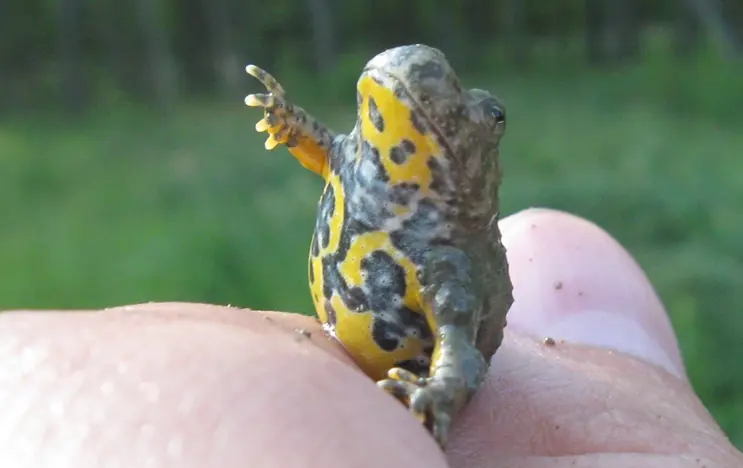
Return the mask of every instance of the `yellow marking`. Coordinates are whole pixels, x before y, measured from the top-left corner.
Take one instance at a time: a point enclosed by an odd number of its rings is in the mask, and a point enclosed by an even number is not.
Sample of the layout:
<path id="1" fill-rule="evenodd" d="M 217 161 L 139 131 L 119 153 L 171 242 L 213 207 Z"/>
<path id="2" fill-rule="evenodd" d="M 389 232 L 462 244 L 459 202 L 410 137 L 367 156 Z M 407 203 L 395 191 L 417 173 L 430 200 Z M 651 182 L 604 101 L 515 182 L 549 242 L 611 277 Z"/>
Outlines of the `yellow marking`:
<path id="1" fill-rule="evenodd" d="M 371 378 L 375 380 L 380 380 L 386 377 L 388 370 L 394 367 L 395 363 L 402 360 L 413 359 L 423 353 L 423 344 L 420 339 L 410 338 L 403 341 L 403 346 L 392 352 L 384 351 L 373 341 L 372 328 L 373 317 L 372 313 L 357 313 L 349 311 L 344 305 L 339 296 L 334 295 L 330 301 L 336 311 L 338 320 L 335 331 L 339 340 L 361 369 Z"/>
<path id="2" fill-rule="evenodd" d="M 416 275 L 417 269 L 413 262 L 398 251 L 393 247 L 388 233 L 383 231 L 365 233 L 358 236 L 353 240 L 343 263 L 339 265 L 339 271 L 349 286 L 359 286 L 363 284 L 361 261 L 370 253 L 379 249 L 387 253 L 405 270 L 406 288 L 406 293 L 403 299 L 403 304 L 413 310 L 420 310 L 420 285 Z"/>
<path id="3" fill-rule="evenodd" d="M 419 338 L 409 337 L 403 341 L 402 347 L 392 352 L 383 351 L 374 341 L 372 335 L 372 321 L 374 312 L 360 313 L 349 310 L 338 297 L 334 296 L 332 303 L 337 315 L 336 335 L 364 371 L 374 379 L 383 379 L 388 371 L 398 361 L 415 358 L 423 352 L 423 343 Z M 417 270 L 414 264 L 400 253 L 392 246 L 388 233 L 380 231 L 361 234 L 353 240 L 344 262 L 339 265 L 339 271 L 346 281 L 349 287 L 359 286 L 363 284 L 361 261 L 370 253 L 377 250 L 386 251 L 404 268 L 407 288 L 403 301 L 404 305 L 415 311 L 420 310 L 419 296 L 420 286 L 416 274 Z"/>
<path id="4" fill-rule="evenodd" d="M 358 90 L 362 97 L 362 103 L 360 108 L 362 139 L 368 141 L 370 145 L 379 149 L 381 161 L 390 177 L 390 184 L 402 182 L 415 182 L 420 184 L 422 192 L 426 193 L 433 177 L 426 163 L 431 156 L 439 157 L 442 153 L 438 144 L 430 134 L 422 135 L 413 125 L 411 118 L 411 109 L 397 98 L 392 90 L 380 85 L 367 75 L 359 81 Z M 392 148 L 399 145 L 403 139 L 408 139 L 414 143 L 416 150 L 403 164 L 398 164 L 390 160 L 389 155 Z M 373 97 L 378 109 L 384 120 L 384 129 L 381 133 L 375 128 L 369 117 L 369 97 Z"/>
<path id="5" fill-rule="evenodd" d="M 323 323 L 327 323 L 328 319 L 324 306 L 324 301 L 325 299 L 323 295 L 324 281 L 322 265 L 322 256 L 315 257 L 314 258 L 310 252 L 309 261 L 309 267 L 312 271 L 314 276 L 314 282 L 310 282 L 310 292 L 319 320 Z M 317 242 L 315 238 L 316 234 L 314 234 L 313 237 L 314 241 Z"/>
<path id="6" fill-rule="evenodd" d="M 401 217 L 406 216 L 412 213 L 412 209 L 408 206 L 402 205 L 392 205 L 391 208 L 392 213 L 397 217 Z"/>
<path id="7" fill-rule="evenodd" d="M 430 192 L 429 186 L 432 180 L 432 175 L 427 163 L 430 157 L 441 157 L 442 151 L 432 134 L 422 135 L 413 125 L 411 117 L 411 108 L 397 98 L 392 90 L 381 85 L 367 76 L 360 80 L 358 89 L 362 97 L 360 113 L 361 117 L 362 138 L 378 149 L 382 163 L 390 177 L 390 184 L 402 182 L 417 182 L 424 197 Z M 404 303 L 413 310 L 422 312 L 431 330 L 436 330 L 436 320 L 430 308 L 424 304 L 420 295 L 420 285 L 415 274 L 417 270 L 411 261 L 387 246 L 389 240 L 386 233 L 371 233 L 367 236 L 381 236 L 376 239 L 377 248 L 382 244 L 384 249 L 393 255 L 406 272 L 407 288 Z M 395 163 L 389 157 L 391 149 L 401 143 L 403 139 L 409 139 L 415 145 L 416 151 L 402 164 Z M 380 133 L 369 119 L 369 97 L 373 97 L 378 109 L 384 120 L 384 130 Z M 406 206 L 392 209 L 397 216 L 403 216 L 411 209 Z M 352 256 L 351 252 L 357 244 L 375 243 L 369 238 L 360 238 L 352 247 L 348 257 Z M 343 275 L 348 279 L 360 274 L 353 271 L 357 268 L 349 268 Z M 438 356 L 438 338 L 434 337 L 436 344 L 433 352 Z M 380 369 L 390 361 L 380 361 L 378 369 Z M 397 361 L 404 352 L 398 351 Z"/>
<path id="8" fill-rule="evenodd" d="M 328 156 L 327 151 L 323 148 L 312 137 L 301 136 L 297 141 L 297 145 L 288 149 L 291 154 L 297 159 L 302 166 L 326 179 L 329 172 Z"/>
<path id="9" fill-rule="evenodd" d="M 430 157 L 440 157 L 441 151 L 434 138 L 429 135 L 421 135 L 412 124 L 410 108 L 396 97 L 393 91 L 380 85 L 367 76 L 359 82 L 359 91 L 363 97 L 360 110 L 362 138 L 379 150 L 382 163 L 390 177 L 389 183 L 414 182 L 419 184 L 424 195 L 429 192 L 432 175 L 427 164 Z M 423 353 L 423 343 L 420 338 L 410 337 L 404 340 L 401 347 L 392 352 L 383 351 L 374 341 L 372 331 L 374 312 L 359 313 L 348 309 L 335 291 L 329 301 L 336 314 L 335 335 L 347 351 L 367 375 L 376 380 L 384 379 L 389 371 L 397 362 L 415 358 Z M 323 176 L 335 192 L 335 210 L 329 222 L 330 236 L 328 247 L 324 248 L 318 243 L 319 256 L 309 258 L 309 266 L 313 271 L 315 279 L 311 289 L 318 317 L 323 322 L 328 322 L 323 291 L 322 258 L 338 251 L 344 218 L 343 205 L 345 196 L 339 176 L 329 170 L 326 153 L 312 139 L 300 138 L 297 146 L 289 150 L 303 166 Z M 430 325 L 433 321 L 433 315 L 421 304 L 420 289 L 416 265 L 392 245 L 388 231 L 376 231 L 362 234 L 353 239 L 345 259 L 337 268 L 350 288 L 363 286 L 361 262 L 367 255 L 376 250 L 388 252 L 404 270 L 407 286 L 402 303 L 409 309 L 423 313 Z M 389 159 L 391 148 L 400 145 L 403 139 L 411 139 L 417 150 L 402 164 L 396 164 Z M 378 132 L 369 118 L 369 97 L 373 97 L 385 123 L 384 132 Z M 392 211 L 397 216 L 406 216 L 412 209 L 406 206 L 392 206 Z M 282 135 L 281 139 L 285 142 L 287 138 Z"/>
<path id="10" fill-rule="evenodd" d="M 334 173 L 328 172 L 326 179 L 328 184 L 333 188 L 335 202 L 333 215 L 329 221 L 329 229 L 330 237 L 327 249 L 321 249 L 321 254 L 335 252 L 339 249 L 342 228 L 344 221 L 344 208 L 345 195 L 340 177 Z"/>
<path id="11" fill-rule="evenodd" d="M 324 280 L 323 275 L 322 258 L 338 250 L 342 228 L 344 220 L 344 214 L 343 205 L 345 196 L 341 181 L 337 174 L 327 171 L 326 181 L 327 179 L 326 190 L 328 186 L 332 187 L 335 199 L 334 210 L 329 221 L 329 237 L 328 246 L 325 248 L 320 244 L 318 239 L 316 239 L 319 255 L 314 259 L 310 251 L 309 262 L 309 266 L 313 271 L 315 281 L 314 284 L 310 284 L 310 290 L 318 317 L 323 323 L 327 322 L 327 315 L 324 307 L 325 299 L 323 294 Z M 316 238 L 317 233 L 313 234 Z"/>

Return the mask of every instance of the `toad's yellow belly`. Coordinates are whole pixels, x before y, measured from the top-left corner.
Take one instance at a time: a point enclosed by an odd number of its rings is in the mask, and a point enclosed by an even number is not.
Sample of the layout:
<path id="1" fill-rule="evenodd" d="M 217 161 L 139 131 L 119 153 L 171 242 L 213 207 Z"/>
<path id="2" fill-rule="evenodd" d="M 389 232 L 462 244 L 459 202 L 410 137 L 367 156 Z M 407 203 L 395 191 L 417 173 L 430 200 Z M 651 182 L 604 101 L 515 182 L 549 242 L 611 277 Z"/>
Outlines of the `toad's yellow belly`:
<path id="1" fill-rule="evenodd" d="M 392 244 L 389 232 L 382 230 L 367 230 L 361 233 L 345 228 L 341 186 L 335 177 L 331 176 L 320 204 L 317 227 L 313 236 L 309 260 L 309 280 L 312 298 L 319 318 L 328 333 L 339 341 L 367 375 L 374 379 L 385 379 L 388 370 L 404 363 L 416 363 L 425 375 L 432 350 L 432 339 L 429 325 L 421 312 L 418 267 Z"/>

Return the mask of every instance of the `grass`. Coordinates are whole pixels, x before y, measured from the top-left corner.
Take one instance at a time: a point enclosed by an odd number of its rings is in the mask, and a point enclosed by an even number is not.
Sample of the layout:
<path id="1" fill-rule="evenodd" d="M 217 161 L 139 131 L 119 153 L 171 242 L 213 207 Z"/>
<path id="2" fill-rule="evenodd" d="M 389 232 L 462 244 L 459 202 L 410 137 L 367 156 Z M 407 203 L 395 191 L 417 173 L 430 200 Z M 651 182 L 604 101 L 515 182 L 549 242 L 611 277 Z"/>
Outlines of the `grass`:
<path id="1" fill-rule="evenodd" d="M 0 125 L 0 208 L 5 220 L 0 229 L 0 308 L 84 308 L 150 301 L 197 301 L 312 313 L 306 286 L 306 257 L 321 180 L 301 168 L 284 149 L 269 154 L 262 150 L 263 137 L 251 131 L 260 113 L 243 108 L 238 95 L 232 103 L 188 103 L 168 118 L 121 105 L 99 110 L 86 119 L 71 121 L 52 115 L 23 116 Z M 736 444 L 743 448 L 743 339 L 743 318 L 736 289 L 743 281 L 743 121 L 733 103 L 743 101 L 738 69 L 703 57 L 684 65 L 657 58 L 623 73 L 578 71 L 547 74 L 504 72 L 489 78 L 473 75 L 472 84 L 495 90 L 508 104 L 510 123 L 503 151 L 506 178 L 502 196 L 506 215 L 532 205 L 566 209 L 599 223 L 628 248 L 646 270 L 671 313 L 695 389 Z M 339 130 L 349 131 L 353 113 L 353 81 L 343 80 L 331 89 L 345 89 L 345 94 L 323 104 L 316 98 L 323 93 L 289 76 L 286 86 L 297 100 Z"/>

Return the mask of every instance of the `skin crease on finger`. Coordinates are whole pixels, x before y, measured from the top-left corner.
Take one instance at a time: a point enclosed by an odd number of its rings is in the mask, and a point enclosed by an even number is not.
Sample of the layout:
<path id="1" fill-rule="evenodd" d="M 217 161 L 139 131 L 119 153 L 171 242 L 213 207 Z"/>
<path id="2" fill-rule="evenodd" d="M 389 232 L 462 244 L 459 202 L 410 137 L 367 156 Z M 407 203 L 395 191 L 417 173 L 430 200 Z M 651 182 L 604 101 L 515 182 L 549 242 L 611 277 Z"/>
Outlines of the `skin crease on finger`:
<path id="1" fill-rule="evenodd" d="M 427 466 L 478 467 L 743 467 L 743 458 L 732 447 L 686 383 L 673 372 L 621 352 L 557 340 L 551 347 L 529 334 L 528 317 L 515 306 L 512 322 L 520 326 L 509 332 L 483 387 L 456 423 L 446 459 L 418 422 L 354 368 L 339 346 L 326 339 L 315 319 L 290 314 L 258 312 L 206 305 L 170 303 L 122 307 L 98 313 L 17 312 L 0 315 L 0 466 L 42 467 L 145 466 L 163 467 L 218 466 Z M 528 275 L 515 274 L 516 297 L 528 288 Z M 503 232 L 518 232 L 514 224 Z M 508 248 L 519 252 L 512 239 Z M 537 223 L 550 227 L 543 218 Z"/>

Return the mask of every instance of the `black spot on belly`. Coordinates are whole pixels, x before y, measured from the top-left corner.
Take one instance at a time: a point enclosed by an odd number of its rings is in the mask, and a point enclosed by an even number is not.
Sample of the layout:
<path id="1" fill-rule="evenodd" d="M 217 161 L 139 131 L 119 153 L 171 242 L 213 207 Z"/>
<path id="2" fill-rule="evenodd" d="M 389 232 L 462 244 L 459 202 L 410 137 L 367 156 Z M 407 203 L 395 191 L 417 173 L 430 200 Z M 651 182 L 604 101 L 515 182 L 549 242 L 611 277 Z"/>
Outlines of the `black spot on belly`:
<path id="1" fill-rule="evenodd" d="M 411 122 L 414 128 L 422 135 L 426 135 L 426 128 L 425 121 L 420 111 L 416 109 L 412 109 L 410 119 L 411 117 Z"/>
<path id="2" fill-rule="evenodd" d="M 369 305 L 372 310 L 381 311 L 394 309 L 405 294 L 406 290 L 406 281 L 404 269 L 386 252 L 378 250 L 366 256 L 361 262 L 361 268 L 364 272 L 366 278 L 365 282 L 366 288 L 369 292 Z"/>
<path id="3" fill-rule="evenodd" d="M 331 303 L 330 300 L 326 300 L 324 304 L 324 308 L 326 313 L 327 319 L 327 324 L 334 327 L 337 322 L 337 316 L 336 312 Z"/>
<path id="4" fill-rule="evenodd" d="M 384 119 L 379 110 L 377 106 L 376 102 L 373 97 L 369 96 L 368 101 L 368 106 L 369 118 L 373 125 L 376 129 L 380 133 L 384 131 L 385 125 Z"/>
<path id="5" fill-rule="evenodd" d="M 314 269 L 312 263 L 310 263 L 309 266 L 308 271 L 309 269 L 309 278 L 310 284 L 314 284 L 315 280 Z"/>
<path id="6" fill-rule="evenodd" d="M 395 367 L 399 367 L 407 370 L 411 372 L 420 377 L 426 377 L 428 374 L 430 365 L 427 360 L 419 359 L 409 359 L 411 360 L 400 361 L 396 363 Z"/>
<path id="7" fill-rule="evenodd" d="M 332 185 L 328 185 L 324 193 L 320 202 L 318 219 L 317 220 L 316 232 L 320 237 L 320 241 L 323 248 L 328 248 L 330 237 L 330 221 L 334 215 L 335 209 L 335 193 Z"/>
<path id="8" fill-rule="evenodd" d="M 345 279 L 341 274 L 339 270 L 339 255 L 332 254 L 322 258 L 323 291 L 323 295 L 328 301 L 334 293 L 338 295 L 345 306 L 349 311 L 362 313 L 369 310 L 370 306 L 368 298 L 364 290 L 358 286 L 350 287 Z M 343 245 L 343 236 L 341 242 Z"/>
<path id="9" fill-rule="evenodd" d="M 341 229 L 341 233 L 338 248 L 335 253 L 335 257 L 337 261 L 341 262 L 345 260 L 354 237 L 366 233 L 374 231 L 375 227 L 364 224 L 357 219 L 345 217 L 343 225 Z"/>
<path id="10" fill-rule="evenodd" d="M 403 139 L 401 142 L 401 146 L 406 153 L 410 155 L 415 153 L 416 151 L 416 147 L 414 143 L 411 140 L 407 139 Z"/>
<path id="11" fill-rule="evenodd" d="M 390 149 L 390 158 L 394 163 L 399 164 L 403 164 L 407 159 L 407 155 L 405 151 L 399 146 L 395 146 Z"/>
<path id="12" fill-rule="evenodd" d="M 408 335 L 414 334 L 410 332 L 413 331 L 416 336 L 425 343 L 431 343 L 431 341 L 433 336 L 427 321 L 422 313 L 417 313 L 407 307 L 402 307 L 398 312 L 401 322 L 405 327 Z M 433 348 L 431 344 L 429 344 L 424 348 L 424 352 L 430 354 Z"/>
<path id="13" fill-rule="evenodd" d="M 397 164 L 401 164 L 405 163 L 408 159 L 408 157 L 414 154 L 416 150 L 415 144 L 411 140 L 407 139 L 403 139 L 400 144 L 400 145 L 392 147 L 390 151 L 390 159 Z"/>
<path id="14" fill-rule="evenodd" d="M 401 183 L 396 184 L 389 189 L 390 202 L 400 205 L 408 205 L 413 197 L 420 189 L 420 185 L 416 183 L 401 182 Z"/>
<path id="15" fill-rule="evenodd" d="M 368 300 L 362 288 L 358 287 L 352 287 L 341 294 L 341 298 L 348 309 L 354 312 L 364 312 L 369 310 Z"/>
<path id="16" fill-rule="evenodd" d="M 384 182 L 388 182 L 390 179 L 389 175 L 383 165 L 381 161 L 381 156 L 378 148 L 372 146 L 368 143 L 365 142 L 365 149 L 364 155 L 369 157 L 369 159 L 375 166 L 376 170 L 376 174 L 375 179 Z M 367 146 L 369 151 L 366 151 Z"/>
<path id="17" fill-rule="evenodd" d="M 423 315 L 415 312 L 408 308 L 403 306 L 395 310 L 390 311 L 384 316 L 377 314 L 372 327 L 372 336 L 374 340 L 380 347 L 386 351 L 392 351 L 398 348 L 402 343 L 404 339 L 414 336 L 426 343 L 430 343 L 432 339 L 432 334 Z"/>
<path id="18" fill-rule="evenodd" d="M 315 233 L 312 237 L 311 245 L 310 249 L 311 251 L 311 255 L 316 258 L 319 254 L 319 249 L 317 241 L 317 236 Z"/>
<path id="19" fill-rule="evenodd" d="M 323 296 L 329 300 L 334 291 L 339 291 L 341 287 L 345 282 L 340 275 L 333 255 L 330 255 L 323 258 L 322 259 L 323 289 Z"/>
<path id="20" fill-rule="evenodd" d="M 391 352 L 398 348 L 401 343 L 402 333 L 402 329 L 394 323 L 381 320 L 374 320 L 372 328 L 372 337 L 374 341 L 379 347 L 385 351 Z"/>

